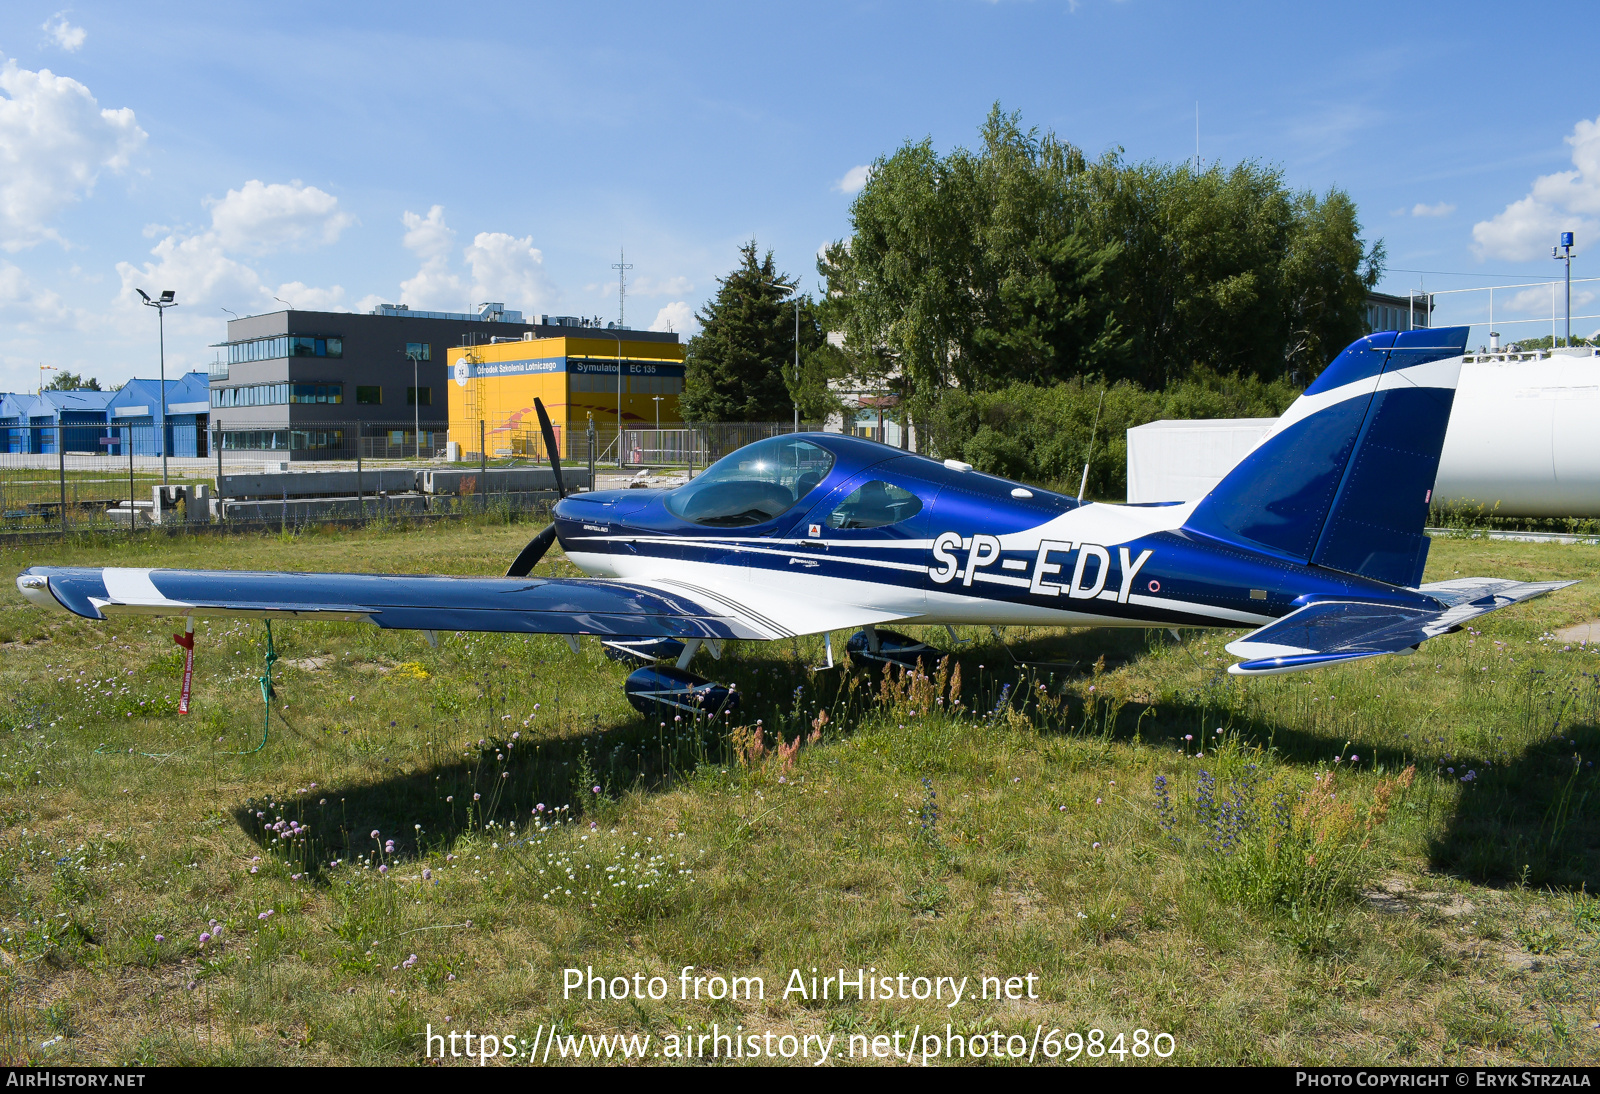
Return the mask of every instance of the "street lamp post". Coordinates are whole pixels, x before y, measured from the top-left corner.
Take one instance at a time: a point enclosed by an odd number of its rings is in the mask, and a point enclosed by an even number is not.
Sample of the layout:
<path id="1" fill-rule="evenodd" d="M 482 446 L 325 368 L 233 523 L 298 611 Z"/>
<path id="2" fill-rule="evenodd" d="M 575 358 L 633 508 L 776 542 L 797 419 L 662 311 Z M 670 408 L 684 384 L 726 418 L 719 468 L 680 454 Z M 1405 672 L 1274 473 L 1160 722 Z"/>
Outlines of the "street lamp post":
<path id="1" fill-rule="evenodd" d="M 420 397 L 419 374 L 419 352 L 408 350 L 405 354 L 413 361 L 413 383 L 414 425 L 414 459 L 420 461 Z"/>
<path id="2" fill-rule="evenodd" d="M 619 472 L 623 467 L 623 394 L 622 341 L 620 332 L 614 328 L 611 332 L 617 343 L 617 464 Z"/>
<path id="3" fill-rule="evenodd" d="M 160 394 L 159 398 L 160 416 L 158 427 L 158 435 L 162 461 L 162 475 L 163 487 L 168 484 L 168 445 L 165 430 L 167 414 L 167 393 L 165 387 L 164 360 L 164 310 L 177 305 L 174 299 L 176 293 L 172 290 L 164 290 L 158 300 L 153 300 L 141 289 L 135 289 L 143 300 L 144 305 L 156 308 L 158 312 L 158 331 L 160 358 Z"/>
<path id="4" fill-rule="evenodd" d="M 800 308 L 801 300 L 798 291 L 798 282 L 793 287 L 778 281 L 771 281 L 763 280 L 763 284 L 788 290 L 795 292 L 795 332 L 794 341 L 795 359 L 794 363 L 795 377 L 794 412 L 794 424 L 793 431 L 798 434 L 799 430 L 798 398 L 800 385 L 799 339 L 800 319 Z"/>

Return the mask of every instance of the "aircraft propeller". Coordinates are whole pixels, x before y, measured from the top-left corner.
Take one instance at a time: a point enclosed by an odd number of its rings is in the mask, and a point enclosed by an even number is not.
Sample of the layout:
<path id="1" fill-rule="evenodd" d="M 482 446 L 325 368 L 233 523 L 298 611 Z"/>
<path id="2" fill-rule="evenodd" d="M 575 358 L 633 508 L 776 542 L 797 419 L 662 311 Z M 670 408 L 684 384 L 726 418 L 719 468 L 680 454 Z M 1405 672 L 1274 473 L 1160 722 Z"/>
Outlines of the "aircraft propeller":
<path id="1" fill-rule="evenodd" d="M 527 577 L 556 540 L 556 527 L 553 521 L 541 531 L 524 547 L 505 573 L 507 577 Z M 559 500 L 567 495 L 562 474 L 555 435 L 551 421 L 541 400 L 536 398 L 534 402 L 547 452 L 549 456 Z"/>

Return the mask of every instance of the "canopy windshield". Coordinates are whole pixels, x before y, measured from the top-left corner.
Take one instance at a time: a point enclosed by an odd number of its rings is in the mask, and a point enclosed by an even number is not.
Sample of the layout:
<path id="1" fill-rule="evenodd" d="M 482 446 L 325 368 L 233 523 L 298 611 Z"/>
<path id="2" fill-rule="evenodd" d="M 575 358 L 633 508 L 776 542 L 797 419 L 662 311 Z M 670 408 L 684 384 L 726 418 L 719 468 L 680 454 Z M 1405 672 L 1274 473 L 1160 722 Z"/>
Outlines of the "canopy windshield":
<path id="1" fill-rule="evenodd" d="M 725 457 L 667 497 L 667 509 L 684 520 L 713 527 L 740 527 L 762 524 L 784 514 L 820 484 L 834 464 L 834 456 L 823 447 L 792 437 L 775 437 L 745 446 Z"/>

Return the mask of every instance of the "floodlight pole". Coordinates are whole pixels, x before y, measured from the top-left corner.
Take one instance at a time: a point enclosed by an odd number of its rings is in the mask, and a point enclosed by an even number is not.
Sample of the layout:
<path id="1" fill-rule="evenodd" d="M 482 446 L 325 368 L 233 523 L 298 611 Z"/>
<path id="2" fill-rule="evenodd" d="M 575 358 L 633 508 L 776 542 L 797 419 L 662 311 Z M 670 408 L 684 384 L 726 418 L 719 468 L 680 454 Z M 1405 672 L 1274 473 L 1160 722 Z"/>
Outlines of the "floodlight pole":
<path id="1" fill-rule="evenodd" d="M 164 311 L 168 308 L 176 306 L 173 290 L 164 290 L 158 300 L 153 300 L 141 289 L 136 289 L 143 300 L 144 305 L 156 308 L 158 312 L 158 330 L 160 362 L 159 386 L 160 384 L 158 436 L 162 458 L 162 480 L 164 488 L 168 483 L 168 445 L 165 430 L 167 414 L 167 393 L 165 389 L 164 356 Z"/>
<path id="2" fill-rule="evenodd" d="M 1553 248 L 1552 258 L 1565 262 L 1566 286 L 1566 326 L 1565 343 L 1568 348 L 1572 346 L 1571 316 L 1571 263 L 1574 232 L 1562 232 L 1560 238 L 1559 248 Z"/>

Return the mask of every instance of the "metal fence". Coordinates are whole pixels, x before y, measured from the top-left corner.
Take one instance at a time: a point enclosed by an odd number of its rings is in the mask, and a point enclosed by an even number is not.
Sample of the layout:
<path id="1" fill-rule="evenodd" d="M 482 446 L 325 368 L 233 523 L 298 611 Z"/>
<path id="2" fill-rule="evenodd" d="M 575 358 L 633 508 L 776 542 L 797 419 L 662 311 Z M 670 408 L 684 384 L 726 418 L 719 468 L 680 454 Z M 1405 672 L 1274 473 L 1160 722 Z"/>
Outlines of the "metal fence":
<path id="1" fill-rule="evenodd" d="M 556 495 L 542 436 L 537 430 L 497 428 L 485 422 L 463 439 L 424 423 L 420 436 L 413 423 L 332 423 L 280 429 L 237 428 L 222 420 L 199 424 L 175 420 L 163 431 L 151 423 L 107 423 L 0 424 L 0 532 L 47 532 L 146 528 L 157 525 L 219 523 L 298 526 L 317 521 L 357 521 L 460 514 L 493 506 L 512 510 L 544 508 Z M 700 469 L 747 443 L 794 431 L 792 422 L 706 424 L 663 430 L 575 430 L 559 439 L 569 486 L 595 487 L 594 471 L 652 466 Z"/>
<path id="2" fill-rule="evenodd" d="M 622 453 L 625 466 L 667 466 L 704 467 L 724 455 L 748 444 L 771 437 L 796 432 L 792 422 L 703 423 L 668 429 L 623 429 L 622 434 Z M 802 432 L 821 431 L 822 423 L 802 422 L 799 427 Z"/>
<path id="3" fill-rule="evenodd" d="M 555 495 L 543 485 L 507 473 L 539 462 L 543 445 L 516 444 L 503 456 L 473 452 L 471 461 L 447 462 L 447 431 L 424 424 L 420 436 L 414 423 L 331 423 L 280 429 L 236 428 L 224 421 L 207 424 L 179 419 L 162 430 L 152 422 L 107 424 L 90 422 L 0 423 L 0 533 L 132 529 L 159 525 L 259 521 L 295 526 L 313 520 L 364 520 L 460 513 L 487 507 L 541 508 Z M 422 473 L 453 470 L 456 475 L 424 484 Z M 335 473 L 313 478 L 294 474 L 302 471 Z"/>

